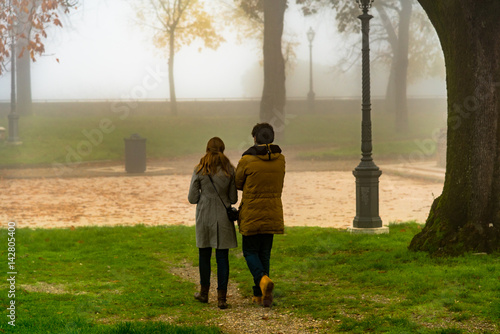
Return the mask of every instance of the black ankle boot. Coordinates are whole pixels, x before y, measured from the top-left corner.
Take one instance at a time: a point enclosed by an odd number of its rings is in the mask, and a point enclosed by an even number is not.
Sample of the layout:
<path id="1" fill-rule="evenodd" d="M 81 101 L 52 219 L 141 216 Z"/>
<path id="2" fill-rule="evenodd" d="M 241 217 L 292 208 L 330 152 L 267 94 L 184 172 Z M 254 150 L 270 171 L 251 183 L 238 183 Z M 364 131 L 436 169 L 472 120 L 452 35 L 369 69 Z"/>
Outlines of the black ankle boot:
<path id="1" fill-rule="evenodd" d="M 227 294 L 227 290 L 218 290 L 218 307 L 221 309 L 227 309 L 228 307 L 227 303 L 226 302 Z"/>
<path id="2" fill-rule="evenodd" d="M 208 296 L 210 287 L 209 285 L 207 286 L 201 286 L 200 292 L 198 292 L 194 294 L 194 298 L 203 303 L 208 303 Z"/>

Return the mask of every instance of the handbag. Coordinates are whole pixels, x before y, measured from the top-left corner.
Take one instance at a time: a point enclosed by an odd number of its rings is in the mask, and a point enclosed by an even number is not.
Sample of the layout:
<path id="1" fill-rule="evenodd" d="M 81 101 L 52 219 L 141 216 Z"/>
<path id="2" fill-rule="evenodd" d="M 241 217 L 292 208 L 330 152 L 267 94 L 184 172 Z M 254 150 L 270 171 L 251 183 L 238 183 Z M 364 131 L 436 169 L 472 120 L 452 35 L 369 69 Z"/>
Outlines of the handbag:
<path id="1" fill-rule="evenodd" d="M 224 203 L 217 190 L 210 175 L 208 175 L 209 178 L 218 196 L 226 210 L 227 215 L 229 220 L 232 222 L 237 221 L 239 218 L 239 212 L 236 208 L 231 206 L 231 204 L 228 208 Z"/>

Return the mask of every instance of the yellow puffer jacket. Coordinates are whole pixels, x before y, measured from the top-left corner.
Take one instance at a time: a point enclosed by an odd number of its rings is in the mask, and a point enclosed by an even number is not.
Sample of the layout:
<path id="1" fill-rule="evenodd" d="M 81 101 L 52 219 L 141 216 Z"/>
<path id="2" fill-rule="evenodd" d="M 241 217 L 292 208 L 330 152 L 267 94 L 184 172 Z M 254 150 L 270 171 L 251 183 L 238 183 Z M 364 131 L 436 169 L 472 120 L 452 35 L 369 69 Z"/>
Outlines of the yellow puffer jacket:
<path id="1" fill-rule="evenodd" d="M 240 209 L 239 231 L 243 235 L 248 236 L 258 234 L 284 234 L 284 228 L 283 210 L 281 198 L 284 181 L 285 169 L 285 157 L 281 154 L 281 150 L 278 145 L 269 144 L 263 145 L 253 146 L 244 153 L 237 166 L 235 180 L 236 188 L 243 191 Z"/>

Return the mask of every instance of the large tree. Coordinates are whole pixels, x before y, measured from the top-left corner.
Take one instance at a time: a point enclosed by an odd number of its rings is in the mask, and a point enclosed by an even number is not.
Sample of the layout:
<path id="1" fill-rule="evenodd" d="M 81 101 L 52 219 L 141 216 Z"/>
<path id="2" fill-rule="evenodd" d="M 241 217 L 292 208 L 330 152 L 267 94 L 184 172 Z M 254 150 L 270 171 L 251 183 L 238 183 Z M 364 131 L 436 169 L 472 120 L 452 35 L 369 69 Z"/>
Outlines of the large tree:
<path id="1" fill-rule="evenodd" d="M 500 250 L 500 79 L 500 0 L 419 0 L 433 24 L 440 39 L 445 58 L 448 95 L 448 141 L 446 173 L 442 195 L 435 199 L 425 226 L 421 232 L 414 237 L 409 249 L 425 251 L 435 254 L 459 254 L 463 252 L 492 252 Z"/>
<path id="2" fill-rule="evenodd" d="M 138 12 L 138 16 L 144 26 L 151 27 L 154 31 L 154 42 L 155 46 L 161 49 L 166 49 L 168 53 L 168 61 L 169 83 L 171 110 L 172 114 L 177 115 L 177 105 L 174 76 L 174 60 L 175 54 L 181 47 L 190 45 L 193 41 L 197 39 L 202 41 L 206 47 L 216 49 L 224 39 L 217 33 L 213 23 L 214 19 L 205 9 L 202 2 L 195 0 L 149 0 L 149 1 L 137 3 Z"/>

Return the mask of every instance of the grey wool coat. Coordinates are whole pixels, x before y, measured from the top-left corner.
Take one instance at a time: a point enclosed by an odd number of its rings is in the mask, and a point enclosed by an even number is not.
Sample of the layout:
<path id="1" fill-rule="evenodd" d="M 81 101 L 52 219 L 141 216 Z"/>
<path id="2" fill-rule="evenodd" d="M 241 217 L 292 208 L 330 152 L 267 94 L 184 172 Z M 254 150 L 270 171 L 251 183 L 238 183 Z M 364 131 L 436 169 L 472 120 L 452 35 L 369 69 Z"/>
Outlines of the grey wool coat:
<path id="1" fill-rule="evenodd" d="M 188 195 L 188 199 L 191 204 L 197 204 L 196 211 L 196 246 L 199 248 L 205 248 L 209 247 L 219 249 L 227 249 L 237 247 L 237 243 L 235 227 L 233 222 L 229 221 L 226 211 L 212 184 L 208 175 L 197 174 L 195 168 L 191 181 Z M 216 188 L 225 205 L 228 206 L 237 202 L 238 197 L 234 179 L 234 168 L 231 172 L 231 177 L 226 176 L 220 169 L 212 178 Z"/>

